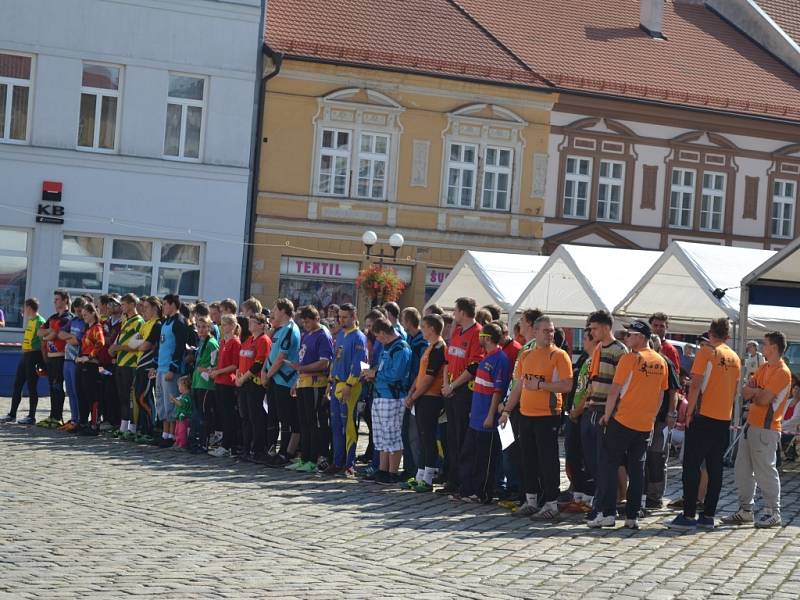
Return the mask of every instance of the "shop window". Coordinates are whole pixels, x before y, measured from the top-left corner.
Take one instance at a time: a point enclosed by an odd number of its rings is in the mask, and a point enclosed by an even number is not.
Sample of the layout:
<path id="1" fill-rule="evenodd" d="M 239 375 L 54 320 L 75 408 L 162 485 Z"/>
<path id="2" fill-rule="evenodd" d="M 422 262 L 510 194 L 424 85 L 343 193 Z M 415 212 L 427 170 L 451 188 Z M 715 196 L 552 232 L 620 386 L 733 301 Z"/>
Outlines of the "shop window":
<path id="1" fill-rule="evenodd" d="M 4 314 L 6 327 L 22 327 L 23 323 L 22 309 L 25 298 L 28 275 L 28 253 L 29 233 L 23 230 L 0 228 L 0 307 Z"/>

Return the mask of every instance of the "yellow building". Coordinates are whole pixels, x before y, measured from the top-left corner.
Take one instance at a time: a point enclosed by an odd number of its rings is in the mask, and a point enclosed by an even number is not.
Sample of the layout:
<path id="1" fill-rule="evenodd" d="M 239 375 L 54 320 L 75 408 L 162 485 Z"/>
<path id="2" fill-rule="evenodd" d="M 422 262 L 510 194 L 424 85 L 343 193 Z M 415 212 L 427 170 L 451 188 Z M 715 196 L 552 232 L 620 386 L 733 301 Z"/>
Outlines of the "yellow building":
<path id="1" fill-rule="evenodd" d="M 378 259 L 366 257 L 362 235 L 373 230 L 379 239 L 372 253 L 387 252 L 389 263 L 408 284 L 400 305 L 422 306 L 466 249 L 540 253 L 550 112 L 556 97 L 538 78 L 495 44 L 464 15 L 447 3 L 392 3 L 378 12 L 410 11 L 425 5 L 431 25 L 403 14 L 375 14 L 374 24 L 362 21 L 347 36 L 340 31 L 353 15 L 337 13 L 336 19 L 313 10 L 313 4 L 278 0 L 269 3 L 267 39 L 274 61 L 265 92 L 252 257 L 251 292 L 266 300 L 286 295 L 299 304 L 325 305 L 355 300 L 363 309 L 370 300 L 355 290 L 358 271 Z M 390 40 L 382 39 L 381 50 L 363 50 L 371 39 L 385 38 L 393 22 L 402 30 Z M 406 241 L 394 260 L 388 242 L 392 233 L 400 233 Z M 448 56 L 433 55 L 442 44 L 451 46 Z M 409 39 L 415 41 L 412 54 L 402 51 Z M 359 3 L 347 3 L 349 11 Z"/>

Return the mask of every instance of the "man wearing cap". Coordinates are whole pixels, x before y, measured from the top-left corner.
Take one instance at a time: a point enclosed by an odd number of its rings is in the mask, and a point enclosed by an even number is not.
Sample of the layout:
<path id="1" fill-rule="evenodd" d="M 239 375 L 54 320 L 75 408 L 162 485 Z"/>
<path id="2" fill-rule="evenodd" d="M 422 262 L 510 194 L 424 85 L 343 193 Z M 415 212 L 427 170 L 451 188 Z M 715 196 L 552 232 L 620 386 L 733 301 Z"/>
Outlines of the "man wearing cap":
<path id="1" fill-rule="evenodd" d="M 668 388 L 668 368 L 665 359 L 648 346 L 651 333 L 650 326 L 642 321 L 635 321 L 626 326 L 625 338 L 630 352 L 621 357 L 617 366 L 600 423 L 605 429 L 598 459 L 598 476 L 604 480 L 596 498 L 597 516 L 587 523 L 590 528 L 614 527 L 616 517 L 616 484 L 619 464 L 626 464 L 629 480 L 627 495 L 625 528 L 638 529 L 638 520 L 644 484 L 644 469 L 647 446 L 662 399 L 663 391 Z"/>
<path id="2" fill-rule="evenodd" d="M 697 527 L 713 529 L 715 525 L 714 517 L 722 486 L 723 466 L 723 457 L 728 444 L 733 405 L 736 395 L 741 369 L 740 358 L 726 343 L 730 330 L 730 323 L 726 317 L 712 321 L 708 333 L 709 343 L 702 346 L 698 351 L 692 367 L 686 421 L 686 429 L 683 454 L 683 513 L 666 524 L 670 529 L 689 530 Z M 702 513 L 695 521 L 701 465 L 704 461 L 709 479 Z"/>

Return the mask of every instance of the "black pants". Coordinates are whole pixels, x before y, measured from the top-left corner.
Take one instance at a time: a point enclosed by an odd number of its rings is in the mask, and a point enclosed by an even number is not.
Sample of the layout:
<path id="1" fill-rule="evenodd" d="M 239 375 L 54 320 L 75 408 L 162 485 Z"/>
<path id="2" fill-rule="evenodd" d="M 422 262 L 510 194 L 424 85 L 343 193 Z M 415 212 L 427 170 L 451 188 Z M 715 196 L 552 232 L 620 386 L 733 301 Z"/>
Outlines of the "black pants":
<path id="1" fill-rule="evenodd" d="M 594 479 L 594 494 L 593 513 L 597 512 L 599 499 L 604 493 L 605 480 L 601 475 L 599 464 L 599 457 L 601 453 L 603 434 L 603 426 L 599 424 L 600 418 L 604 415 L 605 409 L 604 405 L 595 407 L 587 407 L 581 418 L 581 442 L 585 467 L 588 475 Z M 616 483 L 613 488 L 616 494 Z"/>
<path id="2" fill-rule="evenodd" d="M 558 439 L 558 431 L 560 423 L 560 416 L 529 417 L 521 414 L 519 418 L 519 439 L 521 456 L 524 469 L 523 487 L 526 494 L 541 494 L 543 502 L 551 502 L 556 500 L 558 496 L 560 483 L 560 469 Z"/>
<path id="3" fill-rule="evenodd" d="M 29 402 L 29 411 L 28 416 L 34 420 L 38 404 L 38 392 L 37 388 L 38 382 L 37 367 L 42 359 L 41 351 L 29 351 L 23 353 L 17 367 L 12 396 L 12 402 L 9 414 L 13 419 L 16 419 L 17 411 L 21 402 L 23 389 L 26 384 L 28 388 Z"/>
<path id="4" fill-rule="evenodd" d="M 500 455 L 500 445 L 499 436 L 496 430 L 488 431 L 478 431 L 469 427 L 466 433 L 459 462 L 460 472 L 460 495 L 464 497 L 476 495 L 484 502 L 491 502 L 493 495 L 496 469 Z"/>
<path id="5" fill-rule="evenodd" d="M 330 435 L 329 412 L 329 403 L 324 399 L 325 388 L 298 388 L 297 393 L 297 404 L 301 434 L 300 447 L 303 460 L 309 462 L 317 462 L 319 456 L 327 456 Z"/>
<path id="6" fill-rule="evenodd" d="M 459 461 L 468 426 L 472 392 L 468 384 L 464 384 L 455 390 L 453 396 L 444 398 L 443 402 L 447 417 L 447 446 L 446 450 L 448 486 L 456 490 L 460 488 L 460 476 Z"/>
<path id="7" fill-rule="evenodd" d="M 581 420 L 583 416 L 582 414 L 575 423 L 568 418 L 565 425 L 565 461 L 567 473 L 572 484 L 573 491 L 592 496 L 594 495 L 595 487 L 594 478 L 588 471 L 585 466 L 583 451 L 581 440 Z"/>
<path id="8" fill-rule="evenodd" d="M 364 386 L 365 404 L 363 415 L 364 421 L 368 429 L 368 444 L 364 454 L 368 461 L 372 461 L 375 453 L 374 448 L 374 444 L 372 428 L 372 413 L 373 387 L 370 383 Z"/>
<path id="9" fill-rule="evenodd" d="M 436 468 L 439 458 L 437 444 L 437 438 L 438 420 L 443 407 L 443 401 L 441 396 L 421 396 L 415 403 L 415 415 L 417 423 L 417 427 L 421 438 L 422 454 L 422 464 L 418 465 L 419 468 Z"/>
<path id="10" fill-rule="evenodd" d="M 218 409 L 217 413 L 221 419 L 223 435 L 221 446 L 228 451 L 236 446 L 237 435 L 239 427 L 239 419 L 237 413 L 237 403 L 236 390 L 235 386 L 216 384 L 216 404 Z"/>
<path id="11" fill-rule="evenodd" d="M 265 392 L 263 387 L 249 381 L 240 388 L 240 407 L 242 411 L 242 449 L 244 453 L 250 452 L 257 456 L 263 456 L 266 450 L 265 446 L 266 416 L 263 407 L 263 403 Z"/>
<path id="12" fill-rule="evenodd" d="M 730 422 L 697 415 L 686 430 L 685 435 L 683 458 L 683 481 L 684 515 L 695 518 L 701 465 L 705 459 L 708 483 L 703 512 L 705 516 L 714 517 L 721 492 L 723 472 L 723 457 L 729 441 Z"/>
<path id="13" fill-rule="evenodd" d="M 85 427 L 91 419 L 93 425 L 97 425 L 99 414 L 99 408 L 102 386 L 97 363 L 80 363 L 78 367 L 77 379 L 79 403 L 79 424 Z"/>
<path id="14" fill-rule="evenodd" d="M 64 379 L 63 373 L 64 357 L 48 357 L 47 362 L 48 379 L 50 390 L 50 397 L 51 403 L 50 418 L 59 421 L 63 420 L 63 408 L 65 400 Z"/>
<path id="15" fill-rule="evenodd" d="M 154 380 L 148 377 L 148 369 L 144 367 L 135 370 L 134 381 L 134 400 L 139 406 L 137 428 L 137 432 L 143 435 L 153 435 L 155 420 L 154 391 Z"/>
<path id="16" fill-rule="evenodd" d="M 278 443 L 279 433 L 279 422 L 277 404 L 271 385 L 267 387 L 262 385 L 262 390 L 267 403 L 268 410 L 266 411 L 264 420 L 265 426 L 265 449 L 269 450 Z"/>
<path id="17" fill-rule="evenodd" d="M 300 428 L 298 410 L 296 399 L 292 397 L 290 388 L 271 381 L 270 394 L 274 400 L 277 416 L 280 426 L 280 441 L 279 452 L 282 456 L 286 456 L 289 443 L 292 434 L 300 433 Z"/>
<path id="18" fill-rule="evenodd" d="M 213 421 L 215 396 L 214 391 L 201 389 L 196 389 L 192 391 L 192 411 L 187 445 L 190 450 L 196 450 L 207 449 L 209 433 L 209 427 Z"/>
<path id="19" fill-rule="evenodd" d="M 666 485 L 667 469 L 667 462 L 669 449 L 668 438 L 666 441 L 664 431 L 666 423 L 662 421 L 656 421 L 654 425 L 653 433 L 647 450 L 645 470 L 645 493 L 646 497 L 649 501 L 658 502 L 662 501 Z M 667 432 L 666 437 L 670 435 Z"/>
<path id="20" fill-rule="evenodd" d="M 626 515 L 628 519 L 638 518 L 644 486 L 644 476 L 645 458 L 650 432 L 641 432 L 625 427 L 612 418 L 602 439 L 601 451 L 598 462 L 598 469 L 603 480 L 602 494 L 597 501 L 597 510 L 605 516 L 616 515 L 617 489 L 617 477 L 619 465 L 626 464 L 629 481 L 626 500 Z"/>
<path id="21" fill-rule="evenodd" d="M 119 412 L 120 420 L 130 421 L 132 412 L 131 407 L 131 394 L 135 373 L 135 367 L 126 367 L 116 366 L 115 373 L 113 378 L 115 382 L 117 395 L 119 402 Z"/>
<path id="22" fill-rule="evenodd" d="M 99 401 L 99 413 L 103 416 L 103 420 L 108 422 L 115 428 L 119 428 L 120 424 L 120 404 L 118 398 L 117 387 L 115 382 L 116 372 L 116 365 L 107 365 L 104 369 L 112 374 L 110 375 L 101 375 L 101 385 L 102 389 Z"/>

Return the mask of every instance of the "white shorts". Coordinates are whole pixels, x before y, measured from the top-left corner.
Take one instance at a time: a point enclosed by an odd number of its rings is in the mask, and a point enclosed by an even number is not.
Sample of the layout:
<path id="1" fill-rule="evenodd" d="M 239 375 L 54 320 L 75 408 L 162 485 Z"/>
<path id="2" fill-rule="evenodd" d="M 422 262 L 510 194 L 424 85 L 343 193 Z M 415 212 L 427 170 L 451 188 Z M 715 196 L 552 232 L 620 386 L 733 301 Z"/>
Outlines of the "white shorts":
<path id="1" fill-rule="evenodd" d="M 402 440 L 402 426 L 405 407 L 403 399 L 381 398 L 375 397 L 372 404 L 372 416 L 373 438 L 375 449 L 379 451 L 388 452 L 402 451 L 403 447 Z"/>

